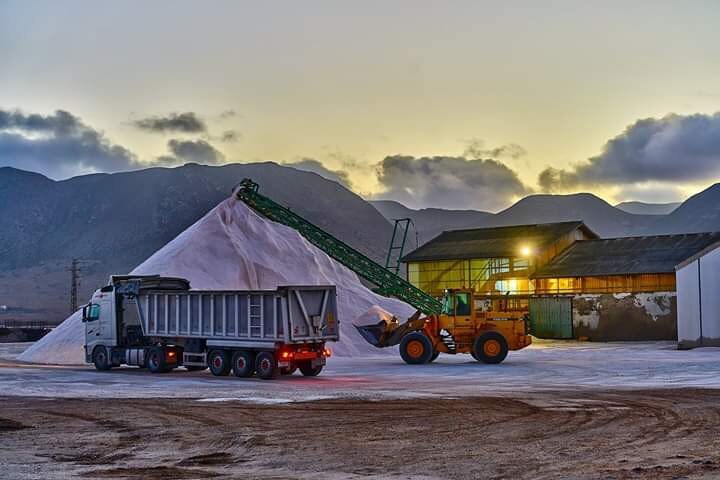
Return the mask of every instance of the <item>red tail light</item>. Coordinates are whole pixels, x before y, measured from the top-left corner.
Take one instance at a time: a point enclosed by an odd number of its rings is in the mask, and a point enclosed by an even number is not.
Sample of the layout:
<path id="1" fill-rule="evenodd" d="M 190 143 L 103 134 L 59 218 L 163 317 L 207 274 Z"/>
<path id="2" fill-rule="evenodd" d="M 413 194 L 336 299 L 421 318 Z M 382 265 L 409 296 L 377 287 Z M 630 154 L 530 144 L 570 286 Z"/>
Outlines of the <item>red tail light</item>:
<path id="1" fill-rule="evenodd" d="M 331 357 L 332 355 L 332 351 L 331 349 L 326 347 L 326 348 L 323 349 L 323 355 L 326 357 Z"/>

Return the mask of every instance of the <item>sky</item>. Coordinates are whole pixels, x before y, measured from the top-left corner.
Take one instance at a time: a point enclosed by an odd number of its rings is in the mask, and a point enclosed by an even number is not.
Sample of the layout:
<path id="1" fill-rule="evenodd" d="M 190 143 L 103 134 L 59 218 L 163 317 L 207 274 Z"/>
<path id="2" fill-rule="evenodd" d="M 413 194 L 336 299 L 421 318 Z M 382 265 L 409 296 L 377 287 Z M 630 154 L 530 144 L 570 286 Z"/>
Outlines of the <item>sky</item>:
<path id="1" fill-rule="evenodd" d="M 613 203 L 628 200 L 662 202 L 679 201 L 720 180 L 720 45 L 720 1 L 635 1 L 631 2 L 533 1 L 193 2 L 0 1 L 0 165 L 36 171 L 57 179 L 84 173 L 177 165 L 190 161 L 212 164 L 271 160 L 315 172 L 341 182 L 365 198 L 392 198 L 413 207 L 471 208 L 496 211 L 529 194 L 591 192 Z"/>

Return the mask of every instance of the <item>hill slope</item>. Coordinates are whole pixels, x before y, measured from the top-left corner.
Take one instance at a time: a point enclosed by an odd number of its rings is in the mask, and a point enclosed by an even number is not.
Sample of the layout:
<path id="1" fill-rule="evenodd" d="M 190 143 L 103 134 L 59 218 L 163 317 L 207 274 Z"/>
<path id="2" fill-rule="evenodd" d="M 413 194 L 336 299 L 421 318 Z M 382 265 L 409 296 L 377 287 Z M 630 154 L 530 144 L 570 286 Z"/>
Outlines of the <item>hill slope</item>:
<path id="1" fill-rule="evenodd" d="M 11 307 L 2 315 L 30 318 L 63 319 L 68 310 L 69 274 L 67 270 L 72 258 L 83 259 L 83 280 L 80 296 L 81 302 L 112 273 L 128 272 L 198 219 L 230 194 L 232 187 L 245 177 L 251 177 L 260 184 L 262 192 L 375 259 L 381 259 L 390 239 L 391 225 L 368 203 L 338 184 L 314 174 L 271 163 L 234 164 L 217 167 L 191 164 L 172 169 L 156 168 L 123 173 L 86 175 L 56 182 L 40 175 L 9 168 L 0 168 L 0 216 L 4 223 L 0 233 L 0 303 Z"/>
<path id="2" fill-rule="evenodd" d="M 628 213 L 648 215 L 662 215 L 669 214 L 679 206 L 682 202 L 660 203 L 648 203 L 636 201 L 627 201 L 615 205 L 615 207 Z"/>

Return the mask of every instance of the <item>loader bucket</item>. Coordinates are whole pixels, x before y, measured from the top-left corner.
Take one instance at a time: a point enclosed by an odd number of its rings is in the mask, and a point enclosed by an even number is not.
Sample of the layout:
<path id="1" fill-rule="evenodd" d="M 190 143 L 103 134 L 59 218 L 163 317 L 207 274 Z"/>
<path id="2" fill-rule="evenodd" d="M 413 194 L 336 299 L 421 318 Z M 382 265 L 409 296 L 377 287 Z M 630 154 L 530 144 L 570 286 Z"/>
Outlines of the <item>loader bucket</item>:
<path id="1" fill-rule="evenodd" d="M 378 323 L 364 326 L 354 325 L 358 331 L 368 343 L 379 348 L 393 346 L 399 344 L 403 337 L 408 333 L 422 329 L 425 322 L 424 318 L 420 318 L 421 313 L 419 311 L 403 324 L 399 324 L 398 320 L 394 316 L 390 321 L 384 320 L 379 321 Z"/>

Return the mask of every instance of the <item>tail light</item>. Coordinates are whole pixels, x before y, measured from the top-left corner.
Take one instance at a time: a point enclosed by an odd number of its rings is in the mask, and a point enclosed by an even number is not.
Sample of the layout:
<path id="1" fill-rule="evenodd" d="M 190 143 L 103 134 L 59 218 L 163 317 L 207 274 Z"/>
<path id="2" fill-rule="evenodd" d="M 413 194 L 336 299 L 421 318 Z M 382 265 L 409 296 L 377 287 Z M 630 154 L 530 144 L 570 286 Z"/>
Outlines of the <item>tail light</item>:
<path id="1" fill-rule="evenodd" d="M 293 357 L 294 356 L 292 351 L 289 351 L 285 350 L 287 351 L 282 351 L 280 354 L 280 358 L 283 359 L 292 359 Z"/>
<path id="2" fill-rule="evenodd" d="M 327 357 L 331 357 L 332 355 L 332 351 L 330 348 L 326 347 L 323 350 L 323 356 Z"/>

